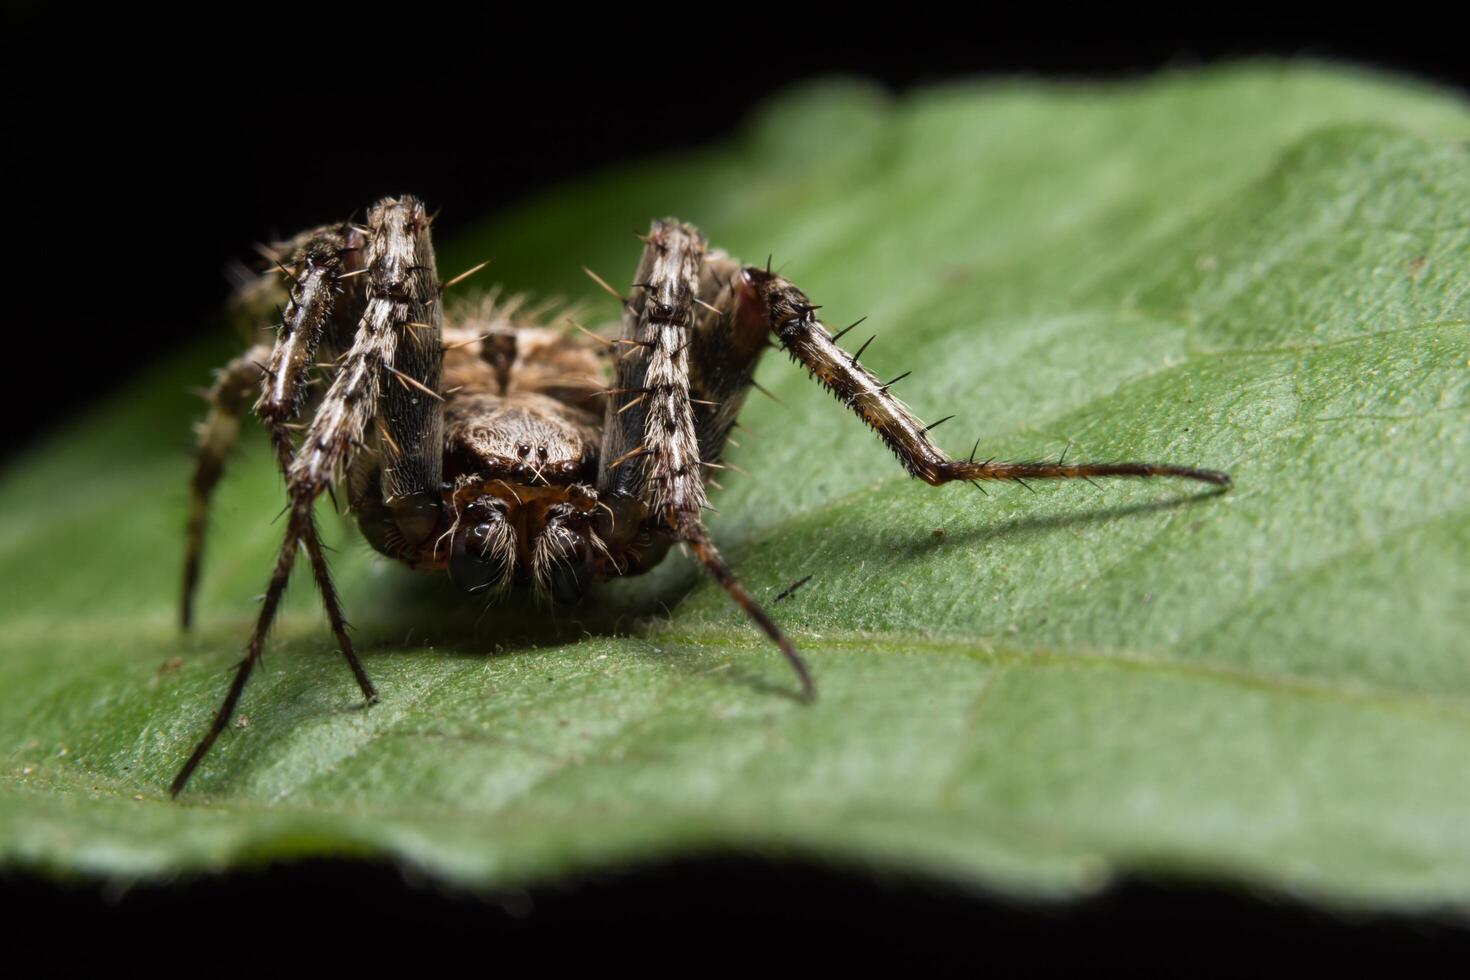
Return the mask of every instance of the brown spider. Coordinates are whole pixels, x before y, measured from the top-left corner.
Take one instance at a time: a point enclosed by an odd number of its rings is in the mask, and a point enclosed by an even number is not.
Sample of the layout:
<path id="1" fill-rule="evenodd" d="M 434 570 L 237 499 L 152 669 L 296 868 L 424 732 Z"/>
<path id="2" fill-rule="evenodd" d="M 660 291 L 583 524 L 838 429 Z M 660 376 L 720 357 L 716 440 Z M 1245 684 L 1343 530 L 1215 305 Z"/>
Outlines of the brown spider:
<path id="1" fill-rule="evenodd" d="M 439 280 L 422 202 L 407 196 L 378 202 L 364 227 L 348 223 L 301 234 L 280 255 L 289 295 L 274 346 L 260 345 L 228 364 L 210 393 L 211 412 L 201 429 L 188 529 L 181 621 L 189 626 L 209 498 L 233 443 L 246 397 L 259 387 L 254 409 L 270 435 L 290 496 L 284 539 L 243 659 L 212 725 L 171 783 L 176 796 L 232 717 L 278 607 L 299 546 L 305 549 L 337 642 L 369 703 L 378 697 L 352 647 L 314 523 L 313 502 L 340 478 L 364 538 L 379 552 L 421 570 L 444 570 L 467 593 L 526 587 L 558 601 L 574 601 L 594 582 L 648 571 L 680 541 L 787 657 L 808 699 L 815 693 L 810 673 L 788 638 L 732 574 L 702 526 L 707 487 L 766 347 L 781 347 L 876 432 L 910 473 L 928 483 L 1109 476 L 1180 477 L 1228 487 L 1229 477 L 1216 471 L 1149 463 L 1004 462 L 950 459 L 929 441 L 926 427 L 889 391 L 898 378 L 883 384 L 851 355 L 828 332 L 805 295 L 785 278 L 710 249 L 697 229 L 670 219 L 652 223 L 615 339 L 535 325 L 537 318 L 491 298 L 444 314 Z M 332 377 L 297 447 L 291 434 L 318 366 Z M 615 356 L 612 386 L 606 386 L 601 359 Z"/>

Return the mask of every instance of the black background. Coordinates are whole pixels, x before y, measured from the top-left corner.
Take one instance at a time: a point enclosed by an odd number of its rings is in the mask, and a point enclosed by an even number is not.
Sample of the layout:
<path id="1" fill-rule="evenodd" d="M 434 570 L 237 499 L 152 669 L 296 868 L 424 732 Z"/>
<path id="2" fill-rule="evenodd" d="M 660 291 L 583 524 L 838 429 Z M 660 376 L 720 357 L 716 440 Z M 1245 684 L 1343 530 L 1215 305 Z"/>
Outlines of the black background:
<path id="1" fill-rule="evenodd" d="M 690 42 L 661 44 L 649 32 L 553 43 L 545 39 L 557 26 L 499 23 L 499 15 L 446 17 L 458 44 L 438 62 L 432 46 L 422 45 L 425 71 L 409 72 L 408 54 L 369 54 L 337 37 L 311 71 L 282 62 L 282 50 L 308 46 L 287 22 L 258 41 L 271 52 L 257 62 L 242 58 L 234 25 L 209 39 L 229 49 L 226 71 L 201 44 L 188 62 L 169 61 L 179 40 L 124 23 L 114 44 L 103 30 L 78 52 L 49 47 L 66 36 L 53 8 L 38 7 L 21 15 L 7 35 L 6 184 L 29 243 L 8 287 L 29 301 L 8 333 L 66 363 L 43 401 L 21 384 L 3 385 L 10 452 L 31 443 L 60 417 L 98 400 L 157 356 L 195 336 L 227 296 L 226 263 L 251 256 L 251 244 L 344 216 L 385 194 L 413 192 L 440 211 L 435 232 L 440 238 L 531 191 L 618 162 L 716 139 L 733 129 L 754 104 L 800 79 L 837 73 L 867 77 L 898 91 L 929 81 L 979 75 L 1024 74 L 1066 78 L 1127 78 L 1166 68 L 1263 55 L 1344 60 L 1470 89 L 1470 53 L 1449 34 L 1398 36 L 1391 21 L 1347 30 L 1338 11 L 1329 19 L 1273 12 L 1269 18 L 1200 24 L 1161 12 L 1084 18 L 1063 9 L 1028 20 L 990 14 L 956 25 L 883 24 L 877 35 L 847 38 L 799 21 L 774 25 L 735 9 Z"/>
<path id="2" fill-rule="evenodd" d="M 102 24 L 77 11 L 26 5 L 6 11 L 5 169 L 20 253 L 6 260 L 12 349 L 4 392 L 5 452 L 13 455 L 199 330 L 226 295 L 225 262 L 249 254 L 250 243 L 344 215 L 384 194 L 412 191 L 442 210 L 439 235 L 561 178 L 721 137 L 758 101 L 799 79 L 834 73 L 868 76 L 898 91 L 926 81 L 991 73 L 1114 78 L 1236 57 L 1308 55 L 1395 70 L 1470 89 L 1470 59 L 1454 35 L 1407 23 L 1411 11 L 1386 10 L 1350 31 L 1339 16 L 1270 14 L 1205 24 L 1158 12 L 1078 21 L 1070 11 L 1042 11 L 1032 24 L 980 10 L 968 22 L 916 24 L 891 11 L 861 14 L 870 37 L 833 35 L 834 12 L 814 27 L 762 9 L 722 7 L 704 12 L 695 38 L 666 39 L 663 18 L 626 9 L 618 32 L 566 42 L 563 24 L 510 24 L 499 12 L 465 15 L 414 10 L 390 20 L 332 10 L 308 34 L 298 11 L 260 6 L 195 15 L 219 20 L 135 22 L 123 13 Z M 125 892 L 88 882 L 65 886 L 25 873 L 3 880 L 9 950 L 33 966 L 153 967 L 199 961 L 242 970 L 259 963 L 369 968 L 399 957 L 438 971 L 467 954 L 466 968 L 501 973 L 578 958 L 615 963 L 680 960 L 689 971 L 733 963 L 828 965 L 893 957 L 916 971 L 941 961 L 974 972 L 1045 972 L 1059 966 L 1124 966 L 1132 972 L 1255 972 L 1292 962 L 1408 965 L 1430 953 L 1464 954 L 1468 936 L 1448 919 L 1366 919 L 1325 914 L 1232 891 L 1144 881 L 1072 909 L 1020 906 L 914 879 L 873 877 L 817 867 L 717 856 L 488 899 L 442 891 L 382 866 L 315 863 Z"/>

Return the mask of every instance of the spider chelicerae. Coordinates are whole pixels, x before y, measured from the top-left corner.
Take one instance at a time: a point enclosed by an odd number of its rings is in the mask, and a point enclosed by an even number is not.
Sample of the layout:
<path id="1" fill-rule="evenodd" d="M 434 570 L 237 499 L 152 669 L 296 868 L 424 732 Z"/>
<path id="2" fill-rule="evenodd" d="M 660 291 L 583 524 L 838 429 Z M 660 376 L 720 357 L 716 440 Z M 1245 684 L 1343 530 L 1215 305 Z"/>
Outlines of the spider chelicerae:
<path id="1" fill-rule="evenodd" d="M 1177 477 L 1228 487 L 1229 477 L 1217 471 L 1154 463 L 1005 462 L 950 458 L 931 443 L 926 426 L 891 393 L 897 378 L 883 383 L 859 362 L 867 342 L 850 355 L 824 326 L 813 303 L 788 279 L 710 248 L 698 229 L 672 219 L 652 222 L 628 297 L 599 280 L 623 305 L 616 337 L 551 324 L 497 294 L 445 310 L 440 282 L 423 202 L 407 196 L 378 201 L 362 226 L 349 222 L 305 232 L 272 253 L 275 269 L 253 289 L 282 294 L 276 340 L 251 349 L 223 368 L 209 393 L 210 411 L 201 427 L 188 523 L 181 621 L 189 626 L 209 502 L 249 398 L 268 432 L 288 490 L 284 537 L 246 651 L 215 719 L 170 786 L 177 796 L 231 718 L 263 647 L 299 549 L 305 552 L 337 643 L 368 702 L 378 697 L 352 646 L 315 524 L 312 507 L 321 493 L 342 485 L 358 526 L 371 547 L 418 570 L 442 570 L 466 593 L 531 591 L 559 602 L 573 601 L 597 581 L 648 571 L 680 542 L 784 654 L 808 699 L 815 690 L 810 672 L 788 638 L 736 578 L 702 525 L 709 485 L 766 347 L 780 347 L 873 429 L 910 474 L 930 484 L 1112 476 Z M 310 394 L 318 371 L 332 379 L 323 394 Z"/>

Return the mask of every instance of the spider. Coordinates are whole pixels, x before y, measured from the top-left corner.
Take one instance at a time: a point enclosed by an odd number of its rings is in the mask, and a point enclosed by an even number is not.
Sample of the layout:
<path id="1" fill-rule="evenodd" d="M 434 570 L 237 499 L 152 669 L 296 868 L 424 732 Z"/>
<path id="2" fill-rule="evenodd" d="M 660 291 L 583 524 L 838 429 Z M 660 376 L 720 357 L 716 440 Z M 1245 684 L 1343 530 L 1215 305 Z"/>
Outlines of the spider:
<path id="1" fill-rule="evenodd" d="M 911 475 L 929 483 L 1104 477 L 1178 477 L 1226 487 L 1230 477 L 1214 470 L 1148 463 L 1005 462 L 949 458 L 927 434 L 947 418 L 925 425 L 891 393 L 901 376 L 883 383 L 858 361 L 873 337 L 850 355 L 836 343 L 857 324 L 832 335 L 803 291 L 768 267 L 747 266 L 709 245 L 696 227 L 671 219 L 653 221 L 627 298 L 598 279 L 623 305 L 617 338 L 557 328 L 497 295 L 445 311 L 440 283 L 424 204 L 406 195 L 377 202 L 363 226 L 349 222 L 302 233 L 274 254 L 276 269 L 254 285 L 257 292 L 285 287 L 276 340 L 248 350 L 219 372 L 200 431 L 187 532 L 181 623 L 189 627 L 209 502 L 251 393 L 286 481 L 285 533 L 246 650 L 212 723 L 174 779 L 169 792 L 176 797 L 232 717 L 276 613 L 298 551 L 305 552 L 338 646 L 369 704 L 378 696 L 352 645 L 314 521 L 313 502 L 334 486 L 343 486 L 360 531 L 375 550 L 419 570 L 443 570 L 467 593 L 530 592 L 558 602 L 574 601 L 595 582 L 649 571 L 679 542 L 784 654 L 808 700 L 816 693 L 811 674 L 789 639 L 734 575 L 703 527 L 708 488 L 766 347 L 780 347 L 873 430 Z M 309 396 L 318 368 L 332 378 L 324 394 Z M 310 402 L 316 406 L 297 443 L 297 422 Z"/>

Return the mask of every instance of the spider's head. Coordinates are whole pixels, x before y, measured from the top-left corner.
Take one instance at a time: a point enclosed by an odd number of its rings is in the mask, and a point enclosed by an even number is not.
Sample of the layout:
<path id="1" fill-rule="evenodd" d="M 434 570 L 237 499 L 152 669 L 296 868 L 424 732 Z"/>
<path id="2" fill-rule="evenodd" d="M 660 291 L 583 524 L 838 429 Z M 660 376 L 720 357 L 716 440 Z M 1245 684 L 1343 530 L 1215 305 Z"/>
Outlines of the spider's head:
<path id="1" fill-rule="evenodd" d="M 561 485 L 591 476 L 596 446 L 585 424 L 565 416 L 565 407 L 548 404 L 551 400 L 537 394 L 518 394 L 514 397 L 470 396 L 457 399 L 447 413 L 446 477 L 453 478 L 465 473 L 532 485 Z"/>

